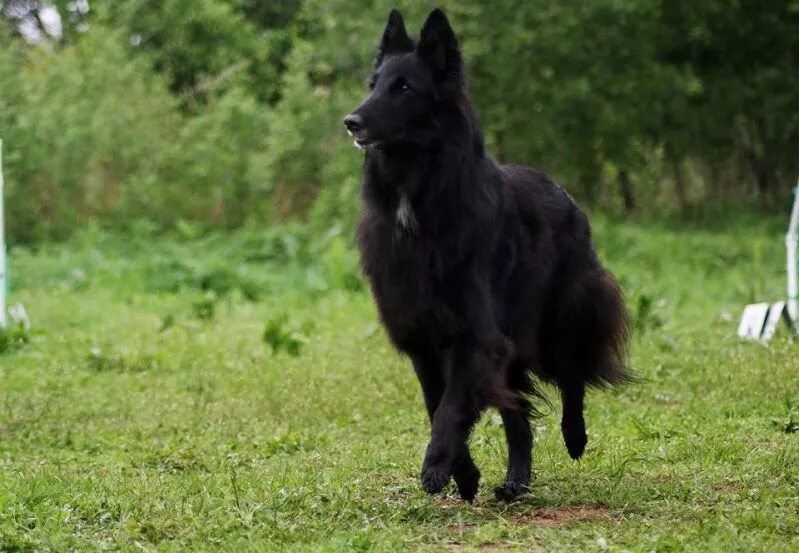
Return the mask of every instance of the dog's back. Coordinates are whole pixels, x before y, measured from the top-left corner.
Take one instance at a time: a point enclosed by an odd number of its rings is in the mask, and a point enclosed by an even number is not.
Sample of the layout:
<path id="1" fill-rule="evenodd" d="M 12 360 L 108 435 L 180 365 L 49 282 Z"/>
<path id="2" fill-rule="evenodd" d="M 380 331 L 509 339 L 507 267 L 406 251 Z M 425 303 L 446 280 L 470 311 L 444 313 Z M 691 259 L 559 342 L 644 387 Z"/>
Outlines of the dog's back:
<path id="1" fill-rule="evenodd" d="M 541 172 L 517 165 L 505 165 L 500 167 L 516 205 L 519 221 L 529 236 L 529 246 L 523 251 L 516 277 L 521 287 L 542 279 L 536 273 L 544 272 L 548 277 L 541 283 L 543 304 L 516 306 L 517 310 L 529 312 L 545 309 L 544 320 L 539 329 L 535 348 L 540 350 L 541 362 L 532 367 L 541 377 L 554 382 L 572 378 L 584 380 L 587 384 L 599 386 L 624 381 L 624 345 L 627 333 L 626 313 L 621 293 L 615 282 L 602 267 L 595 253 L 587 217 L 566 192 Z M 518 325 L 523 327 L 530 318 L 522 316 Z M 518 304 L 518 298 L 508 297 L 507 302 Z M 590 365 L 579 375 L 573 373 L 586 365 Z M 520 329 L 510 329 L 518 334 Z"/>

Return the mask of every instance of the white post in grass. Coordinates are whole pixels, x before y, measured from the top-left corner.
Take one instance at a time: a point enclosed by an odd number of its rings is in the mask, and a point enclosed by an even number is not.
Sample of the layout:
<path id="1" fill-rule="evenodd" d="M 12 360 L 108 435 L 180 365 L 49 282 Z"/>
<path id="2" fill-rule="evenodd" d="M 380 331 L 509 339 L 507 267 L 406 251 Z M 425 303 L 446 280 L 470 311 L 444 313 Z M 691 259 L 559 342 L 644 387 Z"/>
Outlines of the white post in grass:
<path id="1" fill-rule="evenodd" d="M 5 328 L 7 325 L 7 318 L 6 313 L 7 309 L 6 300 L 7 282 L 5 233 L 4 232 L 4 206 L 3 201 L 4 195 L 3 160 L 2 156 L 3 150 L 3 142 L 0 138 L 0 327 Z"/>
<path id="2" fill-rule="evenodd" d="M 787 288 L 787 311 L 793 325 L 796 327 L 799 304 L 797 301 L 797 242 L 799 238 L 797 234 L 797 228 L 799 225 L 799 180 L 797 186 L 794 190 L 794 201 L 788 231 L 785 238 L 787 254 L 787 273 L 788 277 Z"/>

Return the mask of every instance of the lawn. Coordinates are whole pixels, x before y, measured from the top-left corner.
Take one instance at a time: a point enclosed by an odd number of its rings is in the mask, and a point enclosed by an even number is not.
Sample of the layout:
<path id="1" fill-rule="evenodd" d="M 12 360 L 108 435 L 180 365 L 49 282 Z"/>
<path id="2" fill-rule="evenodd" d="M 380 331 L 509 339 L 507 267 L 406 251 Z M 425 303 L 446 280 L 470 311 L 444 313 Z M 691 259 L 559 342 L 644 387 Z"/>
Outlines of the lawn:
<path id="1" fill-rule="evenodd" d="M 767 346 L 737 340 L 735 330 L 742 305 L 783 296 L 782 220 L 733 219 L 708 229 L 693 225 L 616 222 L 598 216 L 594 224 L 597 248 L 624 287 L 635 327 L 630 361 L 642 381 L 613 391 L 590 393 L 587 408 L 589 446 L 581 462 L 570 461 L 562 444 L 556 395 L 548 416 L 535 421 L 534 482 L 528 497 L 509 505 L 495 501 L 490 489 L 503 480 L 505 445 L 497 414 L 486 412 L 472 435 L 471 447 L 484 478 L 475 504 L 462 503 L 453 491 L 432 498 L 421 491 L 417 477 L 429 433 L 420 391 L 410 366 L 388 345 L 360 276 L 349 233 L 333 231 L 313 239 L 302 227 L 202 235 L 188 225 L 166 238 L 144 226 L 123 236 L 89 229 L 64 244 L 12 250 L 13 299 L 26 306 L 33 324 L 26 345 L 12 340 L 0 358 L 0 551 L 124 550 L 129 551 L 274 550 L 365 551 L 799 551 L 799 346 L 782 335 Z"/>

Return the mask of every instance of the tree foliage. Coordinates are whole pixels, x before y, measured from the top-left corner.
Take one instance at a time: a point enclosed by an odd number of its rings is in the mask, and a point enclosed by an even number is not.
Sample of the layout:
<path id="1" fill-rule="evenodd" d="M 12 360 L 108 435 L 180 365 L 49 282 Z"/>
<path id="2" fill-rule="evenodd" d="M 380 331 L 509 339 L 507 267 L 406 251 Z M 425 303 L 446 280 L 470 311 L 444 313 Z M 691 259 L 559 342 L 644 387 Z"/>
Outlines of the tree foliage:
<path id="1" fill-rule="evenodd" d="M 91 218 L 121 225 L 145 217 L 169 226 L 184 218 L 220 225 L 307 215 L 322 225 L 351 224 L 356 208 L 360 159 L 342 131 L 340 120 L 362 98 L 376 43 L 393 2 L 329 0 L 199 0 L 64 1 L 0 0 L 0 134 L 6 140 L 11 225 L 22 240 L 61 235 Z M 471 90 L 482 119 L 490 150 L 501 160 L 536 165 L 548 171 L 580 198 L 614 210 L 682 209 L 750 199 L 773 201 L 787 194 L 799 170 L 799 0 L 594 0 L 590 2 L 441 0 L 460 37 L 469 68 Z M 430 7 L 425 2 L 398 2 L 412 28 L 418 28 Z M 54 9 L 61 17 L 59 34 L 46 24 Z"/>

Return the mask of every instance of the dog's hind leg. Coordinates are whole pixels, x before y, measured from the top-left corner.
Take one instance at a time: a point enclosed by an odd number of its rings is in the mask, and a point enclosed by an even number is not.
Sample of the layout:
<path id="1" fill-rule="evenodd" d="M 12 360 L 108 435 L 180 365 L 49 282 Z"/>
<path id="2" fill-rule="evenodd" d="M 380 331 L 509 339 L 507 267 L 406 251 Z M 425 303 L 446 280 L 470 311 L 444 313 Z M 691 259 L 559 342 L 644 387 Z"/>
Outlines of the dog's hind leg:
<path id="1" fill-rule="evenodd" d="M 555 377 L 562 393 L 563 407 L 562 430 L 566 447 L 572 459 L 581 458 L 587 443 L 583 407 L 586 385 L 601 387 L 622 383 L 631 379 L 626 369 L 626 348 L 628 333 L 628 320 L 623 297 L 618 285 L 609 274 L 600 267 L 596 266 L 575 278 L 564 297 L 563 303 L 559 306 L 555 332 L 559 341 L 552 350 L 557 359 Z"/>
<path id="2" fill-rule="evenodd" d="M 497 498 L 504 501 L 511 501 L 527 492 L 530 481 L 531 473 L 533 438 L 529 421 L 530 403 L 526 400 L 520 400 L 520 406 L 516 409 L 500 409 L 508 447 L 508 465 L 506 479 L 504 483 L 496 487 L 494 491 Z"/>
<path id="3" fill-rule="evenodd" d="M 444 384 L 443 369 L 439 360 L 429 350 L 412 356 L 413 364 L 418 378 L 420 382 L 431 426 L 433 425 L 434 417 L 444 393 Z M 452 465 L 452 474 L 458 489 L 460 497 L 467 501 L 472 501 L 476 495 L 481 475 L 470 454 L 468 447 L 464 444 L 460 449 Z"/>
<path id="4" fill-rule="evenodd" d="M 563 406 L 563 411 L 561 427 L 566 447 L 571 458 L 575 460 L 581 457 L 585 449 L 587 442 L 587 437 L 583 413 L 584 405 L 585 385 L 581 382 L 579 383 L 570 383 L 561 385 L 561 390 Z"/>

